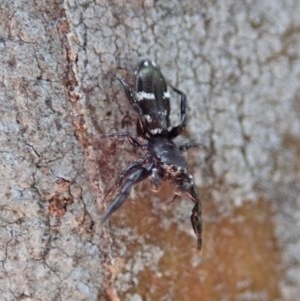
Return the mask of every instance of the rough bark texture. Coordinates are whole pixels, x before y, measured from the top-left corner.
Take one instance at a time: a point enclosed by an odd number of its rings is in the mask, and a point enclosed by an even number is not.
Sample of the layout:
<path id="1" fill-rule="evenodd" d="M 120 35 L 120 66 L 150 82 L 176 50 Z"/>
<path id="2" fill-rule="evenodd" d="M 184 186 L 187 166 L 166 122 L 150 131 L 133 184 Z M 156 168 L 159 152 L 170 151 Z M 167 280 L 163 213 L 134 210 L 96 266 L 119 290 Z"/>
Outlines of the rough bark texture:
<path id="1" fill-rule="evenodd" d="M 3 1 L 0 5 L 0 298 L 4 300 L 250 300 L 298 300 L 300 293 L 300 209 L 300 142 L 300 5 L 298 0 L 282 1 L 150 1 L 88 1 Z M 138 186 L 134 203 L 125 205 L 112 220 L 109 227 L 100 225 L 99 217 L 105 206 L 102 201 L 103 194 L 126 163 L 138 156 L 127 142 L 99 138 L 105 133 L 128 129 L 134 132 L 135 116 L 114 76 L 119 71 L 130 81 L 135 67 L 141 57 L 150 57 L 159 64 L 168 81 L 188 93 L 189 118 L 186 138 L 206 144 L 208 150 L 192 150 L 187 158 L 196 182 L 203 196 L 205 230 L 203 252 L 199 255 L 192 249 L 196 241 L 188 222 L 192 203 L 184 201 L 162 208 L 160 200 L 148 191 L 149 187 L 143 184 Z M 171 198 L 172 190 L 164 186 L 159 198 Z"/>

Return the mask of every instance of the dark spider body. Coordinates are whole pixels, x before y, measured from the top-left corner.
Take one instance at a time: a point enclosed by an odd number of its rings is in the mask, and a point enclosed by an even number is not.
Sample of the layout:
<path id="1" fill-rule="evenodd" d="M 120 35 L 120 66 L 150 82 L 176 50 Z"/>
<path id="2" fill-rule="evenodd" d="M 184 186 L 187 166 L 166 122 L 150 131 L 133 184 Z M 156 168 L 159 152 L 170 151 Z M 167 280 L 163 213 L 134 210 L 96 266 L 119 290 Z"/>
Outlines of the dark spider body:
<path id="1" fill-rule="evenodd" d="M 165 132 L 169 126 L 170 122 L 169 117 L 170 109 L 169 96 L 166 83 L 163 76 L 158 68 L 153 68 L 153 65 L 149 63 L 146 67 L 142 61 L 139 67 L 136 78 L 136 95 L 138 98 L 138 106 L 140 109 L 140 115 L 146 128 L 150 133 L 155 134 L 155 130 L 159 129 Z"/>
<path id="2" fill-rule="evenodd" d="M 152 190 L 157 190 L 163 180 L 170 180 L 176 185 L 175 196 L 184 194 L 192 200 L 195 204 L 192 211 L 191 220 L 192 225 L 197 238 L 198 249 L 200 249 L 202 244 L 202 233 L 201 204 L 198 191 L 193 181 L 193 177 L 189 173 L 186 161 L 182 154 L 186 150 L 195 144 L 187 144 L 178 146 L 171 140 L 180 134 L 186 125 L 186 97 L 184 93 L 173 87 L 172 89 L 181 96 L 181 120 L 180 124 L 174 127 L 170 127 L 170 97 L 165 80 L 161 72 L 151 60 L 144 60 L 140 64 L 136 74 L 136 78 L 135 89 L 133 89 L 118 75 L 118 79 L 121 83 L 132 106 L 137 112 L 139 116 L 137 123 L 137 134 L 148 142 L 144 144 L 127 132 L 109 136 L 127 137 L 133 145 L 147 150 L 144 157 L 130 164 L 120 175 L 113 187 L 110 189 L 105 198 L 111 195 L 119 188 L 119 192 L 110 204 L 107 210 L 102 217 L 104 221 L 116 210 L 121 206 L 128 196 L 133 185 L 151 176 Z"/>

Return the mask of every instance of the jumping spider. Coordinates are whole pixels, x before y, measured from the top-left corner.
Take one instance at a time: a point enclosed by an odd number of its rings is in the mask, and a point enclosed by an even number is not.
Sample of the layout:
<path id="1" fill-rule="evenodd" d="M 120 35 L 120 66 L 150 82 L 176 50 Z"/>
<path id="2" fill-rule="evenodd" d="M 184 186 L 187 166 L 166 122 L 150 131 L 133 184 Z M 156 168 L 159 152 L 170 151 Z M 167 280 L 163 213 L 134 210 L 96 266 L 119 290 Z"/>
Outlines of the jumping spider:
<path id="1" fill-rule="evenodd" d="M 166 82 L 158 67 L 151 60 L 143 60 L 139 65 L 136 75 L 136 80 L 134 89 L 132 89 L 120 75 L 116 76 L 122 85 L 131 104 L 138 114 L 137 127 L 137 135 L 143 138 L 146 142 L 145 144 L 141 143 L 138 139 L 127 132 L 108 135 L 110 137 L 116 136 L 128 138 L 131 143 L 136 147 L 144 149 L 146 152 L 145 156 L 130 164 L 126 168 L 119 176 L 113 187 L 109 190 L 105 198 L 113 194 L 118 188 L 119 192 L 111 202 L 107 210 L 102 217 L 103 222 L 122 205 L 128 196 L 133 185 L 149 177 L 150 177 L 153 190 L 157 190 L 163 180 L 171 180 L 175 185 L 175 198 L 179 195 L 185 195 L 191 199 L 195 204 L 192 211 L 191 218 L 192 227 L 197 237 L 197 246 L 200 250 L 202 243 L 202 231 L 201 204 L 199 194 L 197 188 L 194 183 L 192 175 L 188 171 L 188 166 L 182 154 L 194 144 L 186 144 L 178 146 L 171 140 L 182 132 L 185 127 L 187 122 L 186 111 L 186 95 L 175 87 L 171 87 L 181 98 L 181 103 L 180 107 L 181 115 L 181 120 L 180 124 L 174 127 L 170 126 L 170 95 L 168 91 Z"/>

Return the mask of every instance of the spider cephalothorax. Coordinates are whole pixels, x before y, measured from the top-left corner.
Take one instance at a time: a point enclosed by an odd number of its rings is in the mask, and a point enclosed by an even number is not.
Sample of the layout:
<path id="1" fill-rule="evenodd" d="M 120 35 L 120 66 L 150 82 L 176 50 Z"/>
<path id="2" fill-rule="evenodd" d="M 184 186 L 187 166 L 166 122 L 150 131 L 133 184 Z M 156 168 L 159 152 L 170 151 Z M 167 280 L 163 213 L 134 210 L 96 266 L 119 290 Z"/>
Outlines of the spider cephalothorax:
<path id="1" fill-rule="evenodd" d="M 174 127 L 170 126 L 170 95 L 167 89 L 167 85 L 163 76 L 158 67 L 151 60 L 143 60 L 139 65 L 136 75 L 136 80 L 135 87 L 132 89 L 122 77 L 117 77 L 123 86 L 127 96 L 131 104 L 138 114 L 137 129 L 138 136 L 142 137 L 146 142 L 146 144 L 140 142 L 138 138 L 134 137 L 127 132 L 109 136 L 127 137 L 134 146 L 145 149 L 145 156 L 128 165 L 126 169 L 122 172 L 114 185 L 107 194 L 106 197 L 112 195 L 118 188 L 119 192 L 111 202 L 107 210 L 103 216 L 103 222 L 116 210 L 123 204 L 130 192 L 131 187 L 135 184 L 151 176 L 152 186 L 154 190 L 158 189 L 162 181 L 167 180 L 171 180 L 175 185 L 175 196 L 180 195 L 185 195 L 191 199 L 195 204 L 192 211 L 191 220 L 192 225 L 197 238 L 197 245 L 200 250 L 202 243 L 202 233 L 201 204 L 198 191 L 193 181 L 193 177 L 189 173 L 186 161 L 182 154 L 186 150 L 194 144 L 187 144 L 178 146 L 171 140 L 180 134 L 186 125 L 187 120 L 186 115 L 186 95 L 175 87 L 171 87 L 181 98 L 181 103 L 180 107 L 181 115 L 181 120 L 180 124 Z"/>

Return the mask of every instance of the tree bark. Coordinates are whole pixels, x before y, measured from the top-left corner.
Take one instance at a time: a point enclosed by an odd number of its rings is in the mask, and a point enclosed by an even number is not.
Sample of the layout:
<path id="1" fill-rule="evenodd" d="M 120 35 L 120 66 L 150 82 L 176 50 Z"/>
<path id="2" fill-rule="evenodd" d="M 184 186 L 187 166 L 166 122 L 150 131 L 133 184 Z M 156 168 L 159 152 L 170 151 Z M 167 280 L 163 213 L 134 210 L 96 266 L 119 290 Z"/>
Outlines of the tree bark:
<path id="1" fill-rule="evenodd" d="M 0 3 L 0 232 L 0 300 L 222 300 L 297 300 L 300 294 L 300 226 L 299 222 L 300 192 L 299 178 L 300 94 L 300 1 L 220 1 L 88 1 L 4 1 Z M 103 226 L 99 220 L 109 200 L 103 201 L 103 196 L 125 166 L 141 155 L 127 141 L 103 138 L 103 134 L 128 130 L 135 134 L 135 115 L 114 75 L 120 73 L 132 84 L 135 67 L 142 56 L 157 61 L 168 82 L 186 92 L 188 99 L 188 124 L 185 134 L 176 140 L 179 144 L 191 140 L 204 144 L 207 148 L 189 150 L 187 159 L 202 197 L 204 226 L 203 250 L 201 254 L 194 251 L 196 240 L 188 220 L 193 204 L 184 200 L 164 206 L 172 196 L 172 186 L 164 185 L 158 195 L 147 191 L 151 189 L 145 182 L 135 188 L 130 200 Z M 172 121 L 176 122 L 179 101 L 172 95 Z"/>

